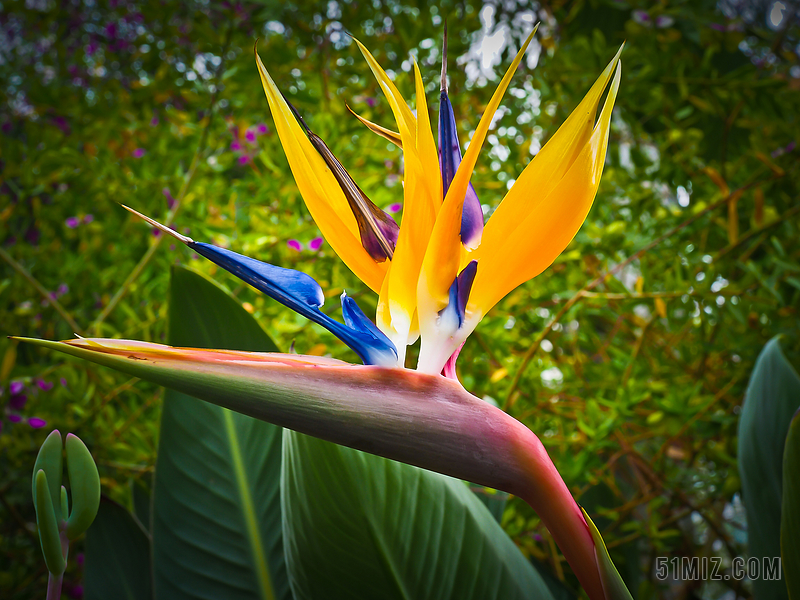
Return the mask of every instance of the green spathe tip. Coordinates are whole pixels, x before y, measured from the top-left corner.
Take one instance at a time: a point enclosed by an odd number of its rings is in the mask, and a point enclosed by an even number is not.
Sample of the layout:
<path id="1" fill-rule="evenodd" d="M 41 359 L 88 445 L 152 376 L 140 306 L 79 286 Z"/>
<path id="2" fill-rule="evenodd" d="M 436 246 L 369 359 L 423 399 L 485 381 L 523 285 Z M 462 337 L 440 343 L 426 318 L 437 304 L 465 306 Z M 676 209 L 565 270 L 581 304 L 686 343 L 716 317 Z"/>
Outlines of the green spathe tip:
<path id="1" fill-rule="evenodd" d="M 71 540 L 85 532 L 94 520 L 98 512 L 100 500 L 100 480 L 96 465 L 91 454 L 83 442 L 76 436 L 70 433 L 66 437 L 67 466 L 69 475 L 73 506 L 66 525 L 67 537 Z"/>
<path id="2" fill-rule="evenodd" d="M 62 496 L 60 492 L 63 468 L 62 439 L 59 430 L 53 430 L 47 437 L 41 446 L 34 465 L 33 474 L 32 491 L 35 505 L 37 501 L 37 475 L 40 470 L 46 474 L 50 501 L 54 509 L 56 522 L 61 520 L 60 500 Z"/>

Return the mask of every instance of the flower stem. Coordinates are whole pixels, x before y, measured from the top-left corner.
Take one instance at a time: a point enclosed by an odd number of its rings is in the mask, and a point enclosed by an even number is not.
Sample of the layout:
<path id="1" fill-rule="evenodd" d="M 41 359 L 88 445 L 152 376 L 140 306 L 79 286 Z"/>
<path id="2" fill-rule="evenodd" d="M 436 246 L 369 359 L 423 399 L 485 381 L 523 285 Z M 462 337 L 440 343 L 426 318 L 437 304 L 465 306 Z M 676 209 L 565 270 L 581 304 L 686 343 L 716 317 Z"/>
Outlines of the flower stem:
<path id="1" fill-rule="evenodd" d="M 514 492 L 535 510 L 547 528 L 591 600 L 606 600 L 595 553 L 595 547 L 588 527 L 580 509 L 538 437 L 521 423 L 517 440 L 520 462 L 524 465 L 527 476 L 519 483 L 519 488 Z"/>
<path id="2" fill-rule="evenodd" d="M 61 592 L 63 577 L 63 573 L 57 576 L 52 573 L 49 574 L 46 600 L 60 600 L 61 596 Z"/>

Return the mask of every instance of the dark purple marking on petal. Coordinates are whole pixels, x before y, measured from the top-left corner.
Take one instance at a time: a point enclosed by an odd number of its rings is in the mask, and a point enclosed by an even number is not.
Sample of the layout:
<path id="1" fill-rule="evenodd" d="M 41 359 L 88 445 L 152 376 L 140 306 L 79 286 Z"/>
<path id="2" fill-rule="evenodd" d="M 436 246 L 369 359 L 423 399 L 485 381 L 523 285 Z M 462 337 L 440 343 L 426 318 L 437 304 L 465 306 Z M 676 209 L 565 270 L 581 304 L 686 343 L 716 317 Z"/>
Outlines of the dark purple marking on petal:
<path id="1" fill-rule="evenodd" d="M 322 139 L 311 130 L 298 112 L 287 100 L 287 104 L 293 112 L 298 121 L 304 129 L 309 140 L 331 170 L 345 196 L 358 224 L 362 246 L 376 262 L 382 262 L 392 258 L 399 234 L 399 227 L 392 217 L 373 203 L 360 188 Z"/>

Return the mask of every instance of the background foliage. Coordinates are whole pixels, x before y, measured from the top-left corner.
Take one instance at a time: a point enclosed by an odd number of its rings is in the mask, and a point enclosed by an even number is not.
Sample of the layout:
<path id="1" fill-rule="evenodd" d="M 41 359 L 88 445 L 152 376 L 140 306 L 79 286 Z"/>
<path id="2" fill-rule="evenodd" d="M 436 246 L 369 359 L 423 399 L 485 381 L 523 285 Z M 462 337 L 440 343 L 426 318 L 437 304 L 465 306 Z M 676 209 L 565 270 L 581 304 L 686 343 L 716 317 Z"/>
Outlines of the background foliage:
<path id="1" fill-rule="evenodd" d="M 370 315 L 376 301 L 323 242 L 302 203 L 272 125 L 251 55 L 254 38 L 276 82 L 379 206 L 388 207 L 402 201 L 400 152 L 363 129 L 346 111 L 345 102 L 370 119 L 390 126 L 390 111 L 347 33 L 364 41 L 412 99 L 411 56 L 417 57 L 435 107 L 443 18 L 450 23 L 451 97 L 465 144 L 504 67 L 536 20 L 543 21 L 536 45 L 512 83 L 472 182 L 489 214 L 509 184 L 570 112 L 624 39 L 623 76 L 603 179 L 593 211 L 573 243 L 548 271 L 511 294 L 489 314 L 461 353 L 460 379 L 474 394 L 493 399 L 539 434 L 570 488 L 592 515 L 636 598 L 685 594 L 716 599 L 729 590 L 747 597 L 750 583 L 656 582 L 652 565 L 657 556 L 743 556 L 747 547 L 737 463 L 737 420 L 748 376 L 761 347 L 777 333 L 789 334 L 782 346 L 796 366 L 800 293 L 798 162 L 800 68 L 798 16 L 778 2 L 721 1 L 638 3 L 623 0 L 495 4 L 397 1 L 296 3 L 11 0 L 0 4 L 0 356 L 2 423 L 0 438 L 0 593 L 9 599 L 44 595 L 46 576 L 37 543 L 28 477 L 36 451 L 50 427 L 77 432 L 95 454 L 106 494 L 130 507 L 134 485 L 150 476 L 154 467 L 162 390 L 103 369 L 9 342 L 7 333 L 64 340 L 74 333 L 164 341 L 170 264 L 183 263 L 226 284 L 283 349 L 356 360 L 338 340 L 130 218 L 116 203 L 124 202 L 203 239 L 270 262 L 307 271 L 333 300 L 345 287 Z M 577 584 L 543 526 L 524 503 L 511 499 L 501 521 L 516 543 L 570 587 Z M 66 594 L 79 597 L 83 571 L 74 561 L 66 577 Z"/>

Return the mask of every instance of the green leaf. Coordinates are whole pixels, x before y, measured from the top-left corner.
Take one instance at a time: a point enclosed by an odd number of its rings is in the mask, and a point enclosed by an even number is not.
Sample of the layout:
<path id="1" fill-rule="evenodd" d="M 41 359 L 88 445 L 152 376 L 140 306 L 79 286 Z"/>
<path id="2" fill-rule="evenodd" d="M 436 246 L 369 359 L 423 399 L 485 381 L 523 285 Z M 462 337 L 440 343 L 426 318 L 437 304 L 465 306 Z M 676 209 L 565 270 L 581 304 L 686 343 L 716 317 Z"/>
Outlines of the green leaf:
<path id="1" fill-rule="evenodd" d="M 508 493 L 503 491 L 485 487 L 474 484 L 469 484 L 470 489 L 488 510 L 493 517 L 498 523 L 502 523 L 503 514 L 509 497 Z"/>
<path id="2" fill-rule="evenodd" d="M 287 562 L 296 599 L 326 598 L 439 599 L 479 600 L 522 598 L 553 599 L 545 583 L 482 504 L 461 481 L 412 466 L 384 459 L 286 430 L 284 434 L 282 501 Z"/>
<path id="3" fill-rule="evenodd" d="M 155 589 L 157 597 L 196 599 L 202 598 L 253 599 L 290 598 L 290 593 L 283 555 L 280 503 L 281 428 L 195 399 L 174 391 L 165 394 L 154 486 L 153 523 Z M 169 342 L 178 346 L 263 351 L 275 351 L 275 345 L 254 319 L 229 295 L 216 285 L 197 274 L 182 268 L 173 268 L 170 291 Z"/>
<path id="4" fill-rule="evenodd" d="M 123 507 L 107 498 L 102 497 L 96 518 L 87 532 L 85 543 L 86 562 L 84 582 L 86 600 L 106 600 L 112 598 L 123 600 L 149 600 L 153 598 L 150 560 L 151 553 L 150 541 L 146 533 L 128 511 Z"/>
<path id="5" fill-rule="evenodd" d="M 748 525 L 748 547 L 750 557 L 780 557 L 780 544 L 783 458 L 785 441 L 792 417 L 800 405 L 800 378 L 783 355 L 777 337 L 768 342 L 759 356 L 750 379 L 739 424 L 739 467 Z M 768 580 L 760 578 L 753 581 L 753 592 L 755 600 L 767 600 L 788 598 L 784 579 Z"/>
<path id="6" fill-rule="evenodd" d="M 595 544 L 595 551 L 600 572 L 603 588 L 606 594 L 607 600 L 633 600 L 631 595 L 609 555 L 607 548 L 601 535 L 585 510 L 581 508 L 582 512 L 590 531 L 593 540 Z"/>
<path id="7" fill-rule="evenodd" d="M 781 525 L 781 545 L 782 571 L 785 575 L 789 596 L 793 600 L 800 600 L 800 412 L 797 412 L 792 420 L 786 442 L 783 464 L 783 495 Z"/>

